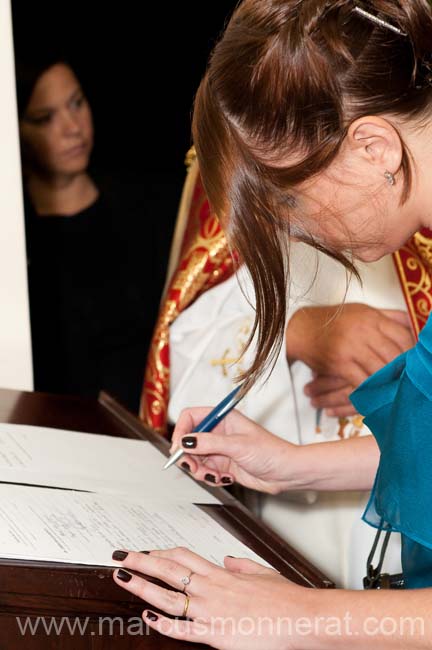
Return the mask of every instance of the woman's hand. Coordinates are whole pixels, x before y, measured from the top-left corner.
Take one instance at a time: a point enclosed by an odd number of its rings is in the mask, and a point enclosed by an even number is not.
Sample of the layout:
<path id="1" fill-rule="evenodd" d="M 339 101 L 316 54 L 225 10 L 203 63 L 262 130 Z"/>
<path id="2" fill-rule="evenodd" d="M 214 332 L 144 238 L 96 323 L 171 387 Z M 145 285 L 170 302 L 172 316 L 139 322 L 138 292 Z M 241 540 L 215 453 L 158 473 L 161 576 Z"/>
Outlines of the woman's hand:
<path id="1" fill-rule="evenodd" d="M 225 557 L 225 568 L 219 567 L 183 547 L 171 550 L 153 551 L 148 554 L 120 551 L 113 554 L 113 559 L 117 560 L 126 555 L 119 563 L 123 569 L 114 572 L 114 580 L 120 586 L 172 617 L 184 617 L 185 610 L 189 620 L 178 620 L 150 610 L 144 610 L 143 619 L 148 626 L 167 636 L 184 641 L 203 643 L 222 650 L 287 650 L 301 647 L 293 634 L 291 621 L 308 614 L 308 589 L 293 584 L 276 572 L 249 560 Z M 128 570 L 156 578 L 173 587 L 174 591 L 161 587 L 139 576 L 131 574 Z M 190 579 L 184 594 L 182 578 Z"/>
<path id="2" fill-rule="evenodd" d="M 117 550 L 113 556 L 121 568 L 114 571 L 114 579 L 117 584 L 145 601 L 158 611 L 144 609 L 143 619 L 146 624 L 162 634 L 182 641 L 206 644 L 220 650 L 297 650 L 349 648 L 353 650 L 401 648 L 408 650 L 430 649 L 432 636 L 430 613 L 432 606 L 432 589 L 410 590 L 409 595 L 400 590 L 373 590 L 359 591 L 310 589 L 293 584 L 275 572 L 249 560 L 225 558 L 225 568 L 216 565 L 184 548 L 153 552 L 147 554 Z M 145 579 L 143 575 L 159 579 L 174 590 L 167 589 Z M 188 583 L 184 592 L 183 577 Z"/>
<path id="3" fill-rule="evenodd" d="M 285 441 L 269 432 L 237 411 L 233 411 L 210 433 L 190 433 L 199 422 L 208 414 L 211 409 L 198 407 L 184 410 L 181 414 L 174 431 L 171 452 L 182 447 L 188 455 L 183 457 L 179 464 L 193 474 L 195 478 L 213 485 L 227 485 L 236 482 L 246 487 L 272 494 L 294 487 L 290 478 L 298 473 L 297 468 L 301 448 Z"/>

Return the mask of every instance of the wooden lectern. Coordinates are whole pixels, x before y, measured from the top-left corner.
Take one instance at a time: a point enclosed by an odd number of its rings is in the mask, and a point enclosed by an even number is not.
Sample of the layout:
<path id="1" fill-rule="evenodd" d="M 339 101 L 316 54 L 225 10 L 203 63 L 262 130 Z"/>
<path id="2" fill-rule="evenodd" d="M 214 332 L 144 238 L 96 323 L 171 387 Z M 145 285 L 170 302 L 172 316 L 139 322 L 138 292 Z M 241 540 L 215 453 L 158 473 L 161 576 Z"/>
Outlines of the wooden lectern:
<path id="1" fill-rule="evenodd" d="M 0 559 L 0 650 L 146 650 L 171 650 L 194 647 L 198 650 L 204 646 L 193 646 L 161 636 L 146 627 L 139 617 L 146 605 L 115 585 L 111 577 L 112 568 Z M 142 426 L 141 422 L 105 393 L 101 394 L 98 400 L 5 390 L 0 390 L 0 421 L 18 424 L 26 424 L 147 440 L 168 455 L 168 442 Z M 208 488 L 217 494 L 222 504 L 201 506 L 222 525 L 294 582 L 313 588 L 330 588 L 335 585 L 257 519 L 225 490 Z"/>

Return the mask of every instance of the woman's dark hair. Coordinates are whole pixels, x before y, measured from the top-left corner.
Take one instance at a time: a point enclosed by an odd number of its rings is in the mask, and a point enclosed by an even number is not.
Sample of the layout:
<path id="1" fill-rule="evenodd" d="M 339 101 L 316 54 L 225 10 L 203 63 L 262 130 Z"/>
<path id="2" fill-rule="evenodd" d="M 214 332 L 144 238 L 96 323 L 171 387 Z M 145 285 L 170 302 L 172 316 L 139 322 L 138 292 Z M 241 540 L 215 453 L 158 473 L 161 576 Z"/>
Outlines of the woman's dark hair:
<path id="1" fill-rule="evenodd" d="M 17 55 L 15 65 L 18 114 L 20 120 L 25 112 L 36 84 L 41 75 L 54 65 L 62 63 L 72 67 L 62 51 L 57 51 L 48 53 L 36 55 L 30 58 L 28 55 L 21 58 Z"/>
<path id="2" fill-rule="evenodd" d="M 426 114 L 432 99 L 430 66 L 432 43 L 432 14 L 428 0 L 373 0 L 356 3 L 352 0 L 244 0 L 238 6 L 211 57 L 208 69 L 196 96 L 193 120 L 193 136 L 205 188 L 214 211 L 225 223 L 229 240 L 247 266 L 253 280 L 256 298 L 256 317 L 250 341 L 257 333 L 257 352 L 252 366 L 242 378 L 252 382 L 275 360 L 284 338 L 289 272 L 289 237 L 306 242 L 336 259 L 356 274 L 352 261 L 356 243 L 347 239 L 347 253 L 325 247 L 311 236 L 297 211 L 292 190 L 328 167 L 337 155 L 350 125 L 355 119 L 369 114 L 397 116 L 408 119 L 419 118 Z M 403 183 L 402 202 L 409 196 L 412 172 L 409 151 L 404 144 L 400 176 Z M 392 29 L 362 16 L 356 6 L 396 28 Z"/>

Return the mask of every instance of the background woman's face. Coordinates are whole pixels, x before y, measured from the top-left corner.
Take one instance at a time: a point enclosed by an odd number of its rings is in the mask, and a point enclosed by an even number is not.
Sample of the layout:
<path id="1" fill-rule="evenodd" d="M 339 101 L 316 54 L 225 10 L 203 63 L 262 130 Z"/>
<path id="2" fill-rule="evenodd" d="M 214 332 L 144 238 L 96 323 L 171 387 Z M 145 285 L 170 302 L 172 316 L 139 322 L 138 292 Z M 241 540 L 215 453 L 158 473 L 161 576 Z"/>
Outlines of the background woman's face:
<path id="1" fill-rule="evenodd" d="M 38 79 L 29 102 L 20 123 L 20 129 L 25 159 L 30 166 L 48 175 L 72 175 L 85 171 L 88 165 L 93 143 L 93 127 L 91 110 L 77 78 L 69 66 L 65 64 L 56 64 L 44 72 Z"/>

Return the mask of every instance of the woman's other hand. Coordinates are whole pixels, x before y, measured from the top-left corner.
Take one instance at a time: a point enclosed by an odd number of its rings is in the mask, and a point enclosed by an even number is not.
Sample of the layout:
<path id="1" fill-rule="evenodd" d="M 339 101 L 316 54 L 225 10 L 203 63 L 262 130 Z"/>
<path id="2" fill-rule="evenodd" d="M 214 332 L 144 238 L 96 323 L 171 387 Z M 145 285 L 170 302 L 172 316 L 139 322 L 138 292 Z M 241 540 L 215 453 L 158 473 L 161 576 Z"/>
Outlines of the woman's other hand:
<path id="1" fill-rule="evenodd" d="M 291 622 L 308 613 L 309 592 L 313 591 L 292 583 L 275 571 L 250 560 L 225 557 L 225 567 L 217 566 L 185 548 L 176 548 L 163 551 L 153 551 L 147 554 L 122 551 L 113 554 L 113 559 L 120 562 L 122 568 L 114 573 L 114 579 L 117 584 L 145 601 L 159 611 L 144 610 L 143 619 L 146 624 L 162 634 L 179 640 L 205 644 L 223 650 L 286 650 L 299 647 Z M 167 589 L 145 579 L 143 575 L 158 579 L 175 590 Z M 184 594 L 182 578 L 190 579 Z M 186 617 L 190 620 L 180 620 L 171 617 Z"/>

